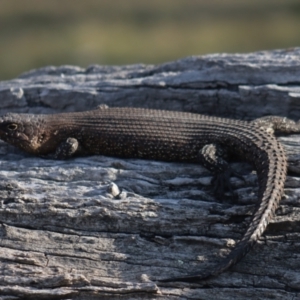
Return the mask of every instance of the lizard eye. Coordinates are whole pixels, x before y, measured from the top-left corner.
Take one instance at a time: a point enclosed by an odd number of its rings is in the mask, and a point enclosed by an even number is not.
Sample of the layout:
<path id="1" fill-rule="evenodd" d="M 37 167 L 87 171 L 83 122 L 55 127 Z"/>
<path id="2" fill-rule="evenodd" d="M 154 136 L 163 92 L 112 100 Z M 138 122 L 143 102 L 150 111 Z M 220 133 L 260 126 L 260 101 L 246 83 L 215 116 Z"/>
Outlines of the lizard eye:
<path id="1" fill-rule="evenodd" d="M 14 123 L 10 123 L 12 124 L 8 124 L 7 127 L 10 131 L 13 131 L 17 129 L 18 127 L 18 125 Z"/>

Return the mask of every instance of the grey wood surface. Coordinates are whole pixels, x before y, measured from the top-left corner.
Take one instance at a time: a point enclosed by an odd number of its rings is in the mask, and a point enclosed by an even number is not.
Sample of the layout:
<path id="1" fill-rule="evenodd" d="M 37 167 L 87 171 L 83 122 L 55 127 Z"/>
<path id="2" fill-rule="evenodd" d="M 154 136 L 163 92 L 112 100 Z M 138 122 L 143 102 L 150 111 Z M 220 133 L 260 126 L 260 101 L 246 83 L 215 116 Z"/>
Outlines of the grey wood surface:
<path id="1" fill-rule="evenodd" d="M 59 161 L 42 159 L 28 155 L 0 141 L 0 299 L 227 299 L 300 299 L 300 134 L 280 138 L 288 154 L 289 172 L 285 186 L 285 193 L 275 219 L 271 223 L 263 237 L 244 259 L 230 270 L 213 279 L 195 284 L 172 283 L 157 285 L 152 279 L 186 274 L 212 267 L 220 261 L 245 231 L 254 208 L 257 187 L 256 176 L 249 165 L 242 162 L 233 162 L 233 167 L 244 175 L 245 181 L 233 177 L 231 181 L 239 200 L 233 201 L 228 194 L 222 201 L 215 198 L 210 184 L 211 174 L 200 165 L 95 156 Z M 188 58 L 156 66 L 148 65 L 135 65 L 111 67 L 94 65 L 85 69 L 73 66 L 49 67 L 28 72 L 15 79 L 0 82 L 0 114 L 8 112 L 48 113 L 89 110 L 100 104 L 179 110 L 248 120 L 270 114 L 298 119 L 300 115 L 300 48 L 244 54 L 218 54 Z"/>

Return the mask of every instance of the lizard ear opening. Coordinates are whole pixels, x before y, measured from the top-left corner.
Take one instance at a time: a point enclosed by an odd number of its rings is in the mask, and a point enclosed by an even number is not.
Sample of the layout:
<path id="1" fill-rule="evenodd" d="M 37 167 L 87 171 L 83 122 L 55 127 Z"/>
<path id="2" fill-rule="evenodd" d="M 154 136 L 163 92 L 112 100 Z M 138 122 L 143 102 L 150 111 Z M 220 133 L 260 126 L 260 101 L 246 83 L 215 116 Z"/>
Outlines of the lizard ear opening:
<path id="1" fill-rule="evenodd" d="M 7 125 L 7 129 L 11 131 L 15 131 L 18 127 L 18 125 L 14 123 L 11 123 Z"/>

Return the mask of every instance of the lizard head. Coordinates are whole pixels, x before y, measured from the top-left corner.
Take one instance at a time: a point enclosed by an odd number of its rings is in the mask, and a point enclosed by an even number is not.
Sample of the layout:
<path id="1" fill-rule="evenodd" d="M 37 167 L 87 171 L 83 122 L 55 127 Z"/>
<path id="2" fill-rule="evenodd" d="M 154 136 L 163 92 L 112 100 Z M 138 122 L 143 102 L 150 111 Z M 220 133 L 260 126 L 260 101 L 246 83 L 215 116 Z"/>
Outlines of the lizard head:
<path id="1" fill-rule="evenodd" d="M 43 127 L 44 129 L 44 125 L 43 118 L 35 115 L 29 114 L 18 114 L 8 113 L 0 118 L 0 139 L 27 152 L 35 154 L 39 154 L 39 149 L 41 146 L 45 137 Z"/>

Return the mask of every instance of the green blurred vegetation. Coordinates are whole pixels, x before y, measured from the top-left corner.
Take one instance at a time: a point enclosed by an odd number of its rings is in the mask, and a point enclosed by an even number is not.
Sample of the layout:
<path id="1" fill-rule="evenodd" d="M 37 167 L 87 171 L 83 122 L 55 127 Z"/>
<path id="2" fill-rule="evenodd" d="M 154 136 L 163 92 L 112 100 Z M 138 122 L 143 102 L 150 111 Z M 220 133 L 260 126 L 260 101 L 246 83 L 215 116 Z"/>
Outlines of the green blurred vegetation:
<path id="1" fill-rule="evenodd" d="M 85 67 L 93 63 L 104 64 L 155 63 L 168 61 L 187 56 L 218 52 L 246 52 L 258 50 L 300 46 L 300 0 L 294 0 L 153 0 L 149 1 L 133 0 L 21 0 L 0 0 L 0 79 L 11 78 L 31 69 L 47 65 L 73 64 Z"/>

